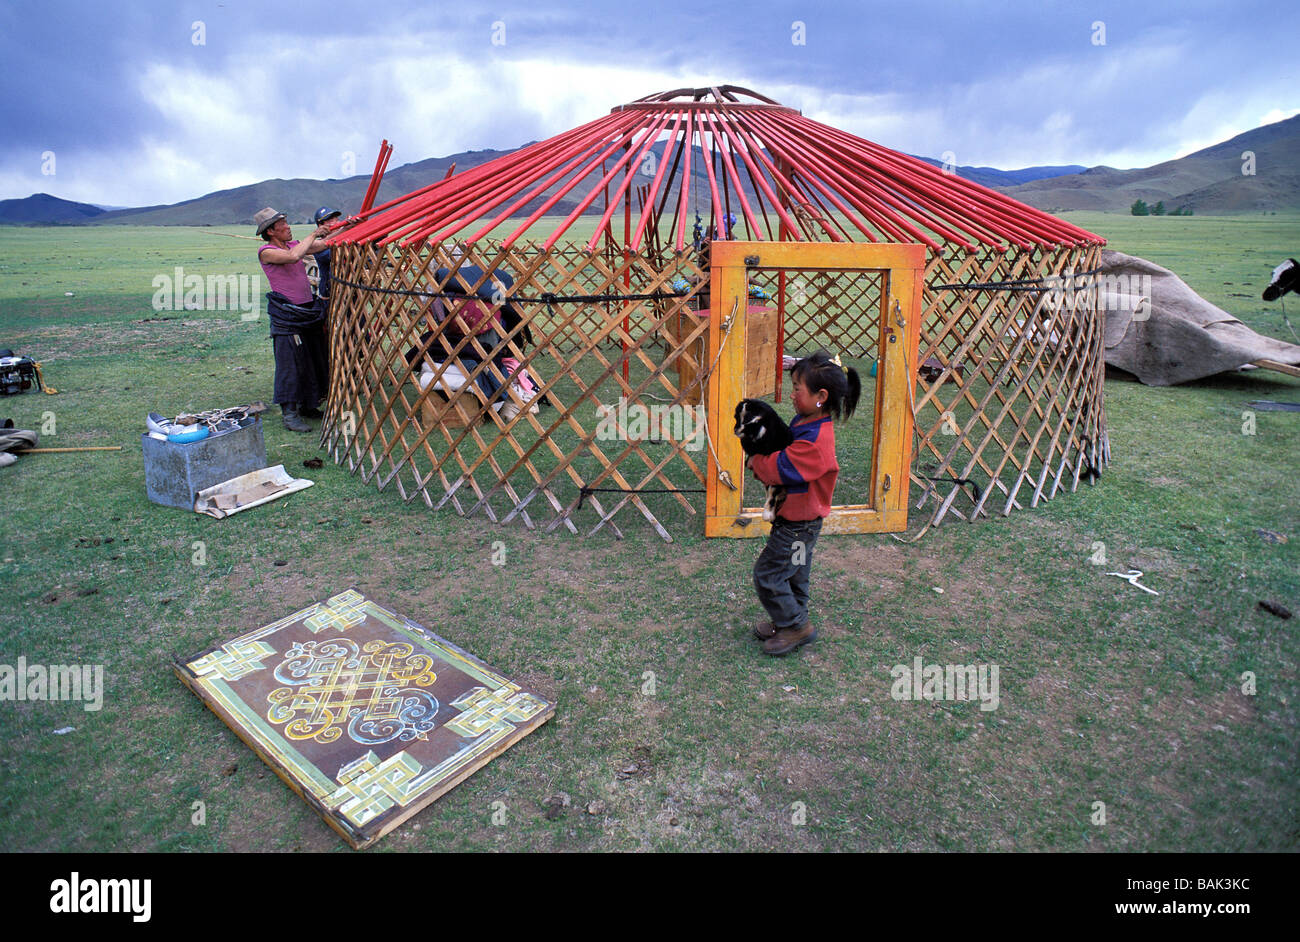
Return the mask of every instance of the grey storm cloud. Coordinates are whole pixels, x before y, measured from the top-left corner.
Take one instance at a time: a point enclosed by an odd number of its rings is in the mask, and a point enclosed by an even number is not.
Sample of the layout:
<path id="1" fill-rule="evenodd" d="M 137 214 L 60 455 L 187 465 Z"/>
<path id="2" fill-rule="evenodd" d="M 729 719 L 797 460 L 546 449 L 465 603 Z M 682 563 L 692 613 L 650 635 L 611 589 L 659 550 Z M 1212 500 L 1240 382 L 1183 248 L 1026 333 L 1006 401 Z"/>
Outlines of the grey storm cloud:
<path id="1" fill-rule="evenodd" d="M 823 120 L 901 150 L 980 164 L 1154 162 L 1255 126 L 1264 114 L 1300 107 L 1297 66 L 1278 41 L 1288 6 L 1277 2 L 926 3 L 751 2 L 726 6 L 577 2 L 554 8 L 535 3 L 312 2 L 18 2 L 0 5 L 0 199 L 44 189 L 71 198 L 132 205 L 177 200 L 268 177 L 344 175 L 349 153 L 364 174 L 381 137 L 394 139 L 402 163 L 469 149 L 514 147 L 598 117 L 624 100 L 682 85 L 745 84 Z M 40 178 L 39 155 L 46 150 L 59 154 L 57 182 Z"/>

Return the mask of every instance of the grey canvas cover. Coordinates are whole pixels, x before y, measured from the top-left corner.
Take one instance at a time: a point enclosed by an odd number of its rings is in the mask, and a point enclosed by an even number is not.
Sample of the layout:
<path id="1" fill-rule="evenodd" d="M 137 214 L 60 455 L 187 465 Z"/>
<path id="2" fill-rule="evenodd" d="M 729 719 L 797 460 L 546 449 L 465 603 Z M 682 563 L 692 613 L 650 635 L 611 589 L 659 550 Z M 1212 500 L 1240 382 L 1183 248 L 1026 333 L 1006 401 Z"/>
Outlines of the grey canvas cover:
<path id="1" fill-rule="evenodd" d="M 1200 297 L 1173 272 L 1144 259 L 1104 249 L 1099 277 L 1099 304 L 1105 315 L 1105 362 L 1133 374 L 1146 385 L 1164 386 L 1193 381 L 1264 359 L 1300 367 L 1300 346 L 1260 335 L 1233 316 Z"/>

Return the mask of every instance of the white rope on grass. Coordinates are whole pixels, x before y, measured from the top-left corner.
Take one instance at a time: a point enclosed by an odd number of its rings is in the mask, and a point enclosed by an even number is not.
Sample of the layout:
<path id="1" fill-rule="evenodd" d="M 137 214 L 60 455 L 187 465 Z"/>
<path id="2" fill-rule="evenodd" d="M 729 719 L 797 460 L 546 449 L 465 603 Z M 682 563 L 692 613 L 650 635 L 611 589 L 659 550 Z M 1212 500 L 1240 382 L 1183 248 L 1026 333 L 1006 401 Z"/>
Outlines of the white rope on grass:
<path id="1" fill-rule="evenodd" d="M 907 385 L 909 404 L 913 419 L 912 426 L 912 435 L 916 435 L 916 423 L 917 417 L 914 392 L 915 375 L 911 369 L 907 355 L 908 345 L 904 340 L 903 352 L 904 368 L 907 379 Z M 933 513 L 931 519 L 916 535 L 909 539 L 903 538 L 894 533 L 889 534 L 894 540 L 907 544 L 912 544 L 924 537 L 933 524 Z M 911 470 L 909 461 L 908 474 Z"/>
<path id="2" fill-rule="evenodd" d="M 708 380 L 712 375 L 730 337 L 739 302 L 738 297 L 734 302 L 730 314 L 726 317 L 721 326 L 723 333 L 718 352 L 708 370 L 697 376 L 697 384 L 699 386 L 702 402 L 706 396 L 705 390 Z M 728 471 L 722 468 L 708 423 L 707 409 L 704 424 L 706 440 L 718 471 L 717 476 L 719 481 L 732 490 L 737 490 L 738 486 L 732 479 Z"/>

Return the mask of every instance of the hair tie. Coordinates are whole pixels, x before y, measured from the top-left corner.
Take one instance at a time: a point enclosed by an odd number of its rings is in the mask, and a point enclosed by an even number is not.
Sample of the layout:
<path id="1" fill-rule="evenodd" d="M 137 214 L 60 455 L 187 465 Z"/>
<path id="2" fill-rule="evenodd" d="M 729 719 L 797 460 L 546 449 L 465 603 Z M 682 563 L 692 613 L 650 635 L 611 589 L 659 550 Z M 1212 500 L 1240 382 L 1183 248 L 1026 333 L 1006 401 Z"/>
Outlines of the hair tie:
<path id="1" fill-rule="evenodd" d="M 839 355 L 835 355 L 830 361 L 842 370 L 847 374 L 848 372 L 848 368 L 844 367 L 842 363 Z"/>

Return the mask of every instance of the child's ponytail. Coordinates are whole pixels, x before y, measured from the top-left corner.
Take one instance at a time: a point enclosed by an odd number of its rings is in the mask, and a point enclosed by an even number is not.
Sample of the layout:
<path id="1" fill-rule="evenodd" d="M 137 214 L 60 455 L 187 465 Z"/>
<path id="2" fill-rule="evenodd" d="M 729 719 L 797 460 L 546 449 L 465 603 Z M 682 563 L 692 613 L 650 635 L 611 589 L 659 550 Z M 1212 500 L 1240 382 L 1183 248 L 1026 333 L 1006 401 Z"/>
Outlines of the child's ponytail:
<path id="1" fill-rule="evenodd" d="M 829 396 L 824 406 L 834 420 L 850 418 L 856 409 L 861 395 L 861 383 L 859 375 L 853 367 L 842 367 L 838 357 L 832 358 L 826 350 L 820 350 L 811 356 L 799 360 L 792 369 L 792 376 L 803 380 L 806 387 L 813 390 L 826 389 Z"/>
<path id="2" fill-rule="evenodd" d="M 851 418 L 855 411 L 859 401 L 862 387 L 858 372 L 852 367 L 846 367 L 845 371 L 847 384 L 847 392 L 844 402 L 844 420 Z"/>

